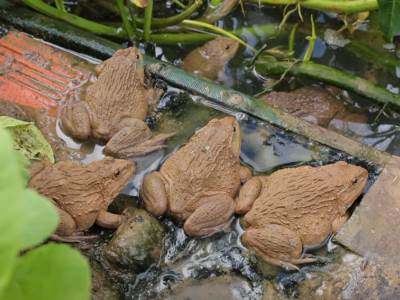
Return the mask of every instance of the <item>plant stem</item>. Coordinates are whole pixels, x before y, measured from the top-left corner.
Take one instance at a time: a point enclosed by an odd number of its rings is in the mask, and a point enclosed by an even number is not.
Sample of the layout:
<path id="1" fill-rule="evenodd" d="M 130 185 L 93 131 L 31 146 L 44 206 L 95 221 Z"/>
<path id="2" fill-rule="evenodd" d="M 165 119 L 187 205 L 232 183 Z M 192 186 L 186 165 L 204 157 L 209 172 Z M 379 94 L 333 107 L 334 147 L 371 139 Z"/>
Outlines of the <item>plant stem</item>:
<path id="1" fill-rule="evenodd" d="M 79 28 L 88 30 L 94 33 L 104 35 L 121 38 L 125 38 L 127 36 L 125 31 L 112 27 L 97 23 L 63 11 L 57 9 L 47 4 L 40 0 L 20 0 L 25 4 L 30 7 L 48 16 L 62 20 L 71 24 Z"/>
<path id="2" fill-rule="evenodd" d="M 178 6 L 184 9 L 187 7 L 183 4 L 183 3 L 178 0 L 173 0 L 173 4 L 174 3 Z"/>
<path id="3" fill-rule="evenodd" d="M 148 41 L 150 37 L 151 32 L 151 28 L 153 11 L 153 0 L 148 0 L 148 4 L 145 9 L 144 23 L 143 26 L 143 36 L 145 41 Z"/>
<path id="4" fill-rule="evenodd" d="M 217 36 L 213 33 L 199 32 L 181 33 L 162 32 L 158 33 L 151 34 L 151 41 L 162 44 L 190 43 L 196 43 L 205 42 L 211 40 Z M 265 40 L 269 38 L 278 34 L 278 25 L 271 23 L 273 24 L 267 24 L 255 25 L 251 27 L 243 27 L 238 29 L 234 31 L 230 31 L 231 33 L 241 37 L 245 38 L 247 34 L 256 35 L 259 40 Z"/>
<path id="5" fill-rule="evenodd" d="M 219 20 L 228 15 L 237 5 L 239 1 L 240 0 L 225 0 L 215 6 L 211 5 L 209 5 L 204 13 L 200 19 L 197 20 L 202 21 L 210 23 L 214 23 Z"/>
<path id="6" fill-rule="evenodd" d="M 314 51 L 315 43 L 315 42 L 317 38 L 314 21 L 314 19 L 312 13 L 310 17 L 311 21 L 311 36 L 307 36 L 306 38 L 309 42 L 309 44 L 305 54 L 304 55 L 303 61 L 306 62 L 310 61 L 311 58 Z"/>
<path id="7" fill-rule="evenodd" d="M 164 18 L 153 18 L 152 21 L 152 28 L 162 28 L 178 24 L 182 22 L 184 20 L 188 18 L 196 11 L 200 8 L 203 3 L 203 0 L 195 0 L 192 5 L 191 5 L 179 14 L 170 17 Z M 145 20 L 141 18 L 136 18 L 136 22 L 140 24 L 144 24 Z"/>
<path id="8" fill-rule="evenodd" d="M 131 16 L 130 15 L 128 8 L 124 5 L 124 1 L 122 0 L 116 0 L 117 5 L 122 21 L 124 28 L 127 33 L 130 40 L 133 41 L 133 40 L 135 36 L 135 32 L 130 21 Z"/>
<path id="9" fill-rule="evenodd" d="M 378 8 L 378 4 L 377 0 L 350 0 L 346 1 L 326 0 L 303 0 L 300 2 L 302 7 L 312 9 L 324 11 L 331 11 L 341 13 L 353 13 L 366 11 L 377 10 Z M 267 4 L 276 5 L 281 5 L 296 4 L 299 0 L 245 0 L 248 2 Z"/>
<path id="10" fill-rule="evenodd" d="M 256 52 L 256 50 L 241 39 L 231 32 L 227 31 L 223 29 L 207 23 L 193 20 L 185 20 L 181 23 L 184 25 L 188 25 L 186 26 L 194 28 L 206 29 L 211 31 L 225 36 L 237 41 L 241 44 L 246 47 L 249 47 L 252 51 Z"/>
<path id="11" fill-rule="evenodd" d="M 256 71 L 262 74 L 282 74 L 285 72 L 297 76 L 305 76 L 332 84 L 349 90 L 366 97 L 381 103 L 389 103 L 400 107 L 400 95 L 395 94 L 380 86 L 374 84 L 364 79 L 339 70 L 331 67 L 311 62 L 299 62 L 293 65 L 293 62 L 289 61 L 279 61 L 271 56 L 263 56 L 258 60 L 256 62 Z"/>
<path id="12" fill-rule="evenodd" d="M 66 12 L 65 5 L 64 6 L 64 1 L 62 0 L 55 0 L 55 2 L 57 9 L 61 11 Z"/>

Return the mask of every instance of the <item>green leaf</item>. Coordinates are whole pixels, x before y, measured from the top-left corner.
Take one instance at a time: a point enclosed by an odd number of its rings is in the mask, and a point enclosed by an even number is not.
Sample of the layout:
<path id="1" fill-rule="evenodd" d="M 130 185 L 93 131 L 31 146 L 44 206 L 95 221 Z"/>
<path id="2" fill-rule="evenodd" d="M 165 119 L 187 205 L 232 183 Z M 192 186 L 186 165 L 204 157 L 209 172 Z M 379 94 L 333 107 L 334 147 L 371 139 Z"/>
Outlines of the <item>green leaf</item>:
<path id="1" fill-rule="evenodd" d="M 22 228 L 22 217 L 20 213 L 22 209 L 21 191 L 23 190 L 23 182 L 21 176 L 21 172 L 18 167 L 18 159 L 13 147 L 12 139 L 6 131 L 0 128 L 0 164 L 1 168 L 0 175 L 0 227 L 2 231 L 0 235 L 0 298 L 5 287 L 10 279 L 20 248 L 20 239 Z"/>
<path id="2" fill-rule="evenodd" d="M 57 227 L 59 220 L 58 214 L 56 209 L 49 200 L 43 197 L 34 191 L 27 189 L 23 192 L 24 216 L 22 242 L 22 248 L 24 249 L 35 246 L 41 243 L 54 232 Z"/>
<path id="3" fill-rule="evenodd" d="M 77 250 L 65 245 L 48 244 L 28 252 L 27 254 L 19 258 L 16 270 L 10 283 L 5 292 L 4 299 L 21 300 L 88 300 L 90 296 L 90 271 L 89 266 L 86 260 Z"/>
<path id="4" fill-rule="evenodd" d="M 39 129 L 32 123 L 19 120 L 6 116 L 0 116 L 0 127 L 5 128 L 10 132 L 14 142 L 15 149 L 22 153 L 26 158 L 30 160 L 37 159 L 41 160 L 46 159 L 54 163 L 54 155 L 51 146 L 43 136 Z"/>
<path id="5" fill-rule="evenodd" d="M 379 0 L 379 21 L 381 29 L 387 40 L 392 41 L 394 36 L 400 33 L 400 0 Z"/>

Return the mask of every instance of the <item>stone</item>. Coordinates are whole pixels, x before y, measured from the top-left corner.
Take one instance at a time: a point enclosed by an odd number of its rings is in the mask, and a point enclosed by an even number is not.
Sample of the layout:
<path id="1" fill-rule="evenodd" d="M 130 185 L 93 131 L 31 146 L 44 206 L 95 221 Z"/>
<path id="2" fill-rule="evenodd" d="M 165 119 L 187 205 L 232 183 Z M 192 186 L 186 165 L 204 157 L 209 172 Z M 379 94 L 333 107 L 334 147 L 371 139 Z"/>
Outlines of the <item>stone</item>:
<path id="1" fill-rule="evenodd" d="M 335 238 L 338 242 L 353 251 L 365 257 L 377 257 L 389 264 L 393 263 L 397 264 L 400 259 L 400 196 L 400 157 L 394 156 L 384 168 L 378 178 L 365 196 L 348 221 L 340 230 Z"/>
<path id="2" fill-rule="evenodd" d="M 128 269 L 137 272 L 143 271 L 148 268 L 151 264 L 156 263 L 159 259 L 163 245 L 164 229 L 157 219 L 148 214 L 145 210 L 129 207 L 124 212 L 124 220 L 109 243 L 104 249 L 104 255 L 108 262 L 117 267 L 123 269 Z"/>

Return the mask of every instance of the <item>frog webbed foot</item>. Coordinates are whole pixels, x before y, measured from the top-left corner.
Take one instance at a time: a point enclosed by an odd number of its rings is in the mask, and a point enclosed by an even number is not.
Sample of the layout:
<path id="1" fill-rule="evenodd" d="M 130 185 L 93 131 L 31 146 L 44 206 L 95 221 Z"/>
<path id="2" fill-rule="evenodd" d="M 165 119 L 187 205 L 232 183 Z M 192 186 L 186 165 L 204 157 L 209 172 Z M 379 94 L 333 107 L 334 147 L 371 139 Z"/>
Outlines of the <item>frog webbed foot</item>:
<path id="1" fill-rule="evenodd" d="M 196 209 L 184 223 L 184 230 L 187 235 L 195 237 L 198 236 L 207 236 L 219 231 L 227 224 L 234 214 L 235 206 L 234 200 L 229 196 L 225 194 L 218 194 L 205 197 L 199 200 L 199 202 L 204 203 Z"/>
<path id="2" fill-rule="evenodd" d="M 151 213 L 156 216 L 160 216 L 164 214 L 167 210 L 168 199 L 166 191 L 164 182 L 163 182 L 161 173 L 157 172 L 153 172 L 145 176 L 140 190 L 140 196 L 143 200 L 145 205 L 146 210 L 147 210 Z"/>
<path id="3" fill-rule="evenodd" d="M 166 147 L 165 142 L 166 140 L 175 135 L 175 133 L 159 134 L 153 137 L 151 131 L 143 121 L 136 119 L 125 119 L 118 127 L 122 129 L 116 131 L 112 137 L 108 142 L 104 150 L 106 154 L 117 157 L 131 157 L 144 155 L 164 148 Z"/>
<path id="4" fill-rule="evenodd" d="M 303 249 L 302 242 L 299 235 L 286 227 L 275 224 L 268 224 L 261 228 L 250 228 L 241 236 L 242 243 L 247 247 L 255 251 L 256 255 L 265 261 L 271 264 L 290 270 L 298 270 L 297 265 L 315 262 L 319 259 L 312 257 L 302 257 L 302 251 Z"/>
<path id="5" fill-rule="evenodd" d="M 86 102 L 82 101 L 76 102 L 69 101 L 62 109 L 60 115 L 61 122 L 63 131 L 64 131 L 69 135 L 75 138 L 82 140 L 88 139 L 91 134 L 91 127 L 90 116 L 88 108 Z"/>

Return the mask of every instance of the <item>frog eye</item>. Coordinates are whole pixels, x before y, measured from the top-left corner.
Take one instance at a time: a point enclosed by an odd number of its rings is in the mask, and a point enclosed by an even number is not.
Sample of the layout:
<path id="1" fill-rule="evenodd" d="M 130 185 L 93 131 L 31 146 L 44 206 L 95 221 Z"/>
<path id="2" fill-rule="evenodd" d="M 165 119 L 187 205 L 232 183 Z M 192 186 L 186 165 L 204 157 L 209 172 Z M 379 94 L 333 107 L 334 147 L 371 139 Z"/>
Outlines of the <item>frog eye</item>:
<path id="1" fill-rule="evenodd" d="M 225 50 L 229 50 L 230 49 L 230 45 L 227 45 L 225 48 Z"/>
<path id="2" fill-rule="evenodd" d="M 352 183 L 354 184 L 358 183 L 358 178 L 356 177 L 352 179 Z"/>
<path id="3" fill-rule="evenodd" d="M 118 169 L 114 171 L 114 176 L 117 177 L 119 176 L 121 172 L 120 171 L 119 169 Z"/>

